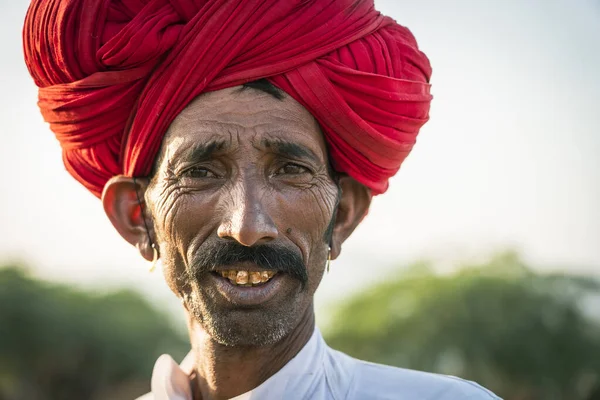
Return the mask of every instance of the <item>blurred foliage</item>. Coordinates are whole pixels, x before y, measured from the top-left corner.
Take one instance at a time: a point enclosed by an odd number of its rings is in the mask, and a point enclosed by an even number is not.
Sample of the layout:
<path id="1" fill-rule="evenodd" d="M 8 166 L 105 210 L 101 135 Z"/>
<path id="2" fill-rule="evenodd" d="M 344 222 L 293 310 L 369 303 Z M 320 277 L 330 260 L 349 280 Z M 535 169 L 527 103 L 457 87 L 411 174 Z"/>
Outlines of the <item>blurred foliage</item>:
<path id="1" fill-rule="evenodd" d="M 175 331 L 165 316 L 154 309 L 135 292 L 124 290 L 108 294 L 88 294 L 64 285 L 51 284 L 31 277 L 21 268 L 8 266 L 0 270 L 0 400 L 31 400 L 132 399 L 149 390 L 149 380 L 154 362 L 161 353 L 171 353 L 176 359 L 183 357 L 189 346 L 181 333 Z"/>
<path id="2" fill-rule="evenodd" d="M 600 400 L 600 284 L 596 279 L 562 274 L 542 274 L 533 272 L 513 253 L 503 253 L 481 265 L 466 265 L 453 275 L 436 275 L 428 263 L 418 263 L 396 275 L 394 279 L 372 287 L 342 303 L 336 310 L 325 336 L 331 346 L 361 359 L 404 367 L 460 376 L 480 383 L 508 400 Z M 174 330 L 168 318 L 154 309 L 135 292 L 125 290 L 107 294 L 92 294 L 33 278 L 22 268 L 8 266 L 0 270 L 0 400 L 132 399 L 148 390 L 152 366 L 159 354 L 168 353 L 179 359 L 190 347 L 181 333 Z"/>
<path id="3" fill-rule="evenodd" d="M 328 344 L 357 358 L 396 366 L 454 375 L 479 382 L 507 400 L 600 400 L 600 324 L 596 315 L 600 307 L 600 285 L 596 279 L 576 276 L 534 273 L 522 263 L 515 253 L 500 254 L 484 265 L 467 265 L 451 276 L 434 275 L 426 263 L 416 265 L 394 279 L 375 286 L 343 303 L 335 313 L 326 336 Z"/>

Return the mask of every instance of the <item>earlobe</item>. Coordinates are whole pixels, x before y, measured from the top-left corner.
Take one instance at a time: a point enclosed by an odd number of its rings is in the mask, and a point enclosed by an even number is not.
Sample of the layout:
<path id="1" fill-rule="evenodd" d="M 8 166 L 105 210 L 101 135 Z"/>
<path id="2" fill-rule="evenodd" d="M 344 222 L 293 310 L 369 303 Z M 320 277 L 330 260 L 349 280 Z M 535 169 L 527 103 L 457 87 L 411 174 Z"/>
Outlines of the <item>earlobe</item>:
<path id="1" fill-rule="evenodd" d="M 102 201 L 105 212 L 114 227 L 125 240 L 136 247 L 142 256 L 150 262 L 153 258 L 153 251 L 150 236 L 150 232 L 147 232 L 142 209 L 143 203 L 143 195 L 146 188 L 144 180 L 131 178 L 123 176 L 117 176 L 110 179 L 105 185 L 102 196 Z"/>
<path id="2" fill-rule="evenodd" d="M 341 193 L 336 219 L 333 231 L 331 246 L 331 260 L 335 259 L 340 255 L 343 242 L 348 238 L 366 215 L 369 209 L 372 197 L 369 189 L 349 176 L 342 176 L 339 182 Z"/>

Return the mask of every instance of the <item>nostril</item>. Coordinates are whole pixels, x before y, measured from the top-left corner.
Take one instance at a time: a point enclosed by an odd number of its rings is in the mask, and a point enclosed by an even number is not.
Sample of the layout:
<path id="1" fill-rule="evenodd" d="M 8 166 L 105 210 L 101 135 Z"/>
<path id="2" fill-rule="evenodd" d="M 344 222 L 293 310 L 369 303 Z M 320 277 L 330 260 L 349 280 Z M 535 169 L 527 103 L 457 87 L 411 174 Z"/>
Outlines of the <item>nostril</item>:
<path id="1" fill-rule="evenodd" d="M 239 209 L 233 213 L 232 218 L 225 221 L 220 225 L 217 233 L 220 238 L 230 238 L 247 247 L 266 242 L 270 242 L 278 237 L 278 231 L 276 225 L 267 213 L 256 211 L 248 212 L 243 209 Z"/>

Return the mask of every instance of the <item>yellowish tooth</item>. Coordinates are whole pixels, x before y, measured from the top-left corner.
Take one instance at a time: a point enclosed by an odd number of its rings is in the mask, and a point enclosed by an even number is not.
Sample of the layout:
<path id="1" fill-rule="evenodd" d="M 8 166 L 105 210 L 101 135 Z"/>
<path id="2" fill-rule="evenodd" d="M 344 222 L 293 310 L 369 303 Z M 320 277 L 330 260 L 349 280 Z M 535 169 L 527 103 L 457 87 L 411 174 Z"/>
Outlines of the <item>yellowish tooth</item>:
<path id="1" fill-rule="evenodd" d="M 237 273 L 236 280 L 235 280 L 237 284 L 247 284 L 248 282 L 248 272 L 246 271 L 238 271 Z"/>
<path id="2" fill-rule="evenodd" d="M 233 270 L 229 270 L 228 273 L 228 279 L 233 282 L 235 282 L 237 277 L 237 271 Z"/>
<path id="3" fill-rule="evenodd" d="M 273 277 L 276 273 L 275 271 L 267 271 L 268 277 L 269 279 Z"/>
<path id="4" fill-rule="evenodd" d="M 261 281 L 263 282 L 267 282 L 270 278 L 268 274 L 268 271 L 263 271 L 259 274 L 261 274 Z"/>
<path id="5" fill-rule="evenodd" d="M 262 281 L 260 272 L 250 272 L 249 275 L 249 279 L 250 283 L 255 284 L 261 283 L 261 281 Z"/>
<path id="6" fill-rule="evenodd" d="M 219 271 L 220 275 L 225 278 L 229 277 L 228 276 L 228 271 Z"/>

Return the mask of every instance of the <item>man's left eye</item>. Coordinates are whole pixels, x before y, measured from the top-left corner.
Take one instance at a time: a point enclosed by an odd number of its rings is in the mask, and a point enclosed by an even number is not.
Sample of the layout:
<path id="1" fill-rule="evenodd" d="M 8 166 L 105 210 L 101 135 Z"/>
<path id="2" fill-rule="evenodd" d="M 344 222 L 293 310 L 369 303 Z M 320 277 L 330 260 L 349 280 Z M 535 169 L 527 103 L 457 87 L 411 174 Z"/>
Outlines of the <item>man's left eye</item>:
<path id="1" fill-rule="evenodd" d="M 288 163 L 276 171 L 276 175 L 285 174 L 301 174 L 310 172 L 308 169 L 302 166 L 296 164 L 290 163 Z"/>

